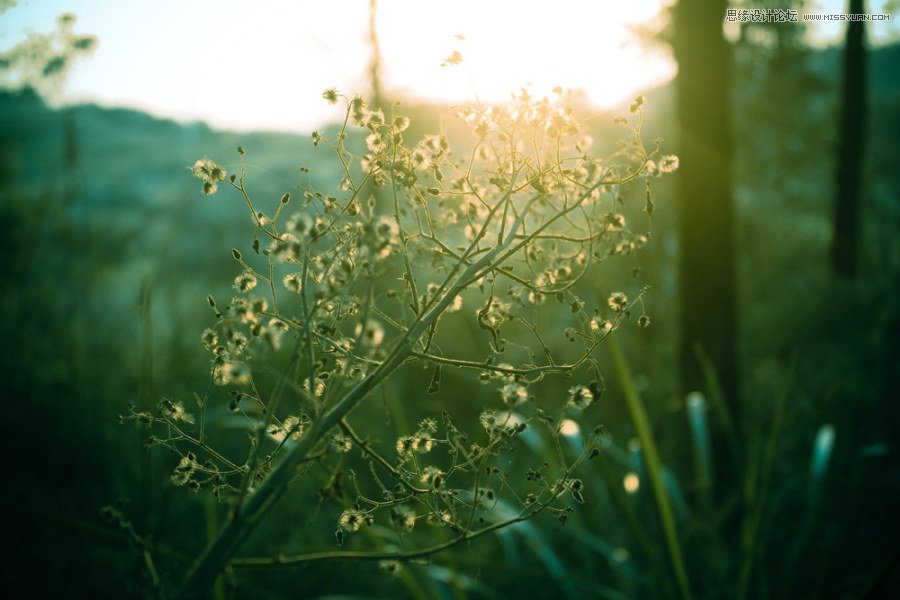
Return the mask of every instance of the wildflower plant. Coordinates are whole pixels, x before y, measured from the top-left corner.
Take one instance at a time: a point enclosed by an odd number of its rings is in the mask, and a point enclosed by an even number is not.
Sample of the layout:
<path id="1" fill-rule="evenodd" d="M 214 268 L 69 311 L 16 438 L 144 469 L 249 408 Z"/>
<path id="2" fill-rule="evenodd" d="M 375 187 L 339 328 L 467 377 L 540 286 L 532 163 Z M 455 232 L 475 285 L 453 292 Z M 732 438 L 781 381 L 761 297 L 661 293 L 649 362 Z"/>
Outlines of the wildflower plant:
<path id="1" fill-rule="evenodd" d="M 317 554 L 237 557 L 242 543 L 276 501 L 318 464 L 335 478 L 319 495 L 338 501 L 331 518 L 338 547 L 369 528 L 367 558 L 378 560 L 383 571 L 395 573 L 410 559 L 427 556 L 545 512 L 564 522 L 573 505 L 585 501 L 583 484 L 575 476 L 579 464 L 599 453 L 603 428 L 584 422 L 582 452 L 515 471 L 509 458 L 528 451 L 522 438 L 540 433 L 558 441 L 564 416 L 594 420 L 603 385 L 594 351 L 641 307 L 642 290 L 587 299 L 577 295 L 605 261 L 638 251 L 649 236 L 630 229 L 619 209 L 619 188 L 674 169 L 678 161 L 647 150 L 641 139 L 642 98 L 632 106 L 632 115 L 621 120 L 628 138 L 608 157 L 591 155 L 591 141 L 562 92 L 537 100 L 524 91 L 507 106 L 468 107 L 457 111 L 471 141 L 463 153 L 453 150 L 445 134 L 413 139 L 408 117 L 367 107 L 365 100 L 327 89 L 322 99 L 345 107 L 343 123 L 335 135 L 312 134 L 317 151 L 332 152 L 341 172 L 332 189 L 320 190 L 309 184 L 281 197 L 269 211 L 256 205 L 246 185 L 245 151 L 239 147 L 240 168 L 235 174 L 210 159 L 199 159 L 192 169 L 209 196 L 229 187 L 246 204 L 253 224 L 252 251 L 231 250 L 236 265 L 232 299 L 224 304 L 208 296 L 216 320 L 200 337 L 210 359 L 210 385 L 188 412 L 185 402 L 164 399 L 155 414 L 132 412 L 130 417 L 161 432 L 151 443 L 168 447 L 179 457 L 170 482 L 196 490 L 208 489 L 229 507 L 229 519 L 190 570 L 179 592 L 186 597 L 204 592 L 224 568 L 275 568 L 329 557 L 345 558 L 340 548 Z M 409 395 L 438 392 L 444 370 L 465 371 L 475 391 L 488 387 L 476 422 L 446 410 L 422 419 L 415 429 L 385 440 L 354 421 L 354 411 L 400 369 L 425 369 L 431 374 L 427 388 Z M 224 403 L 240 420 L 247 444 L 240 459 L 220 448 L 212 417 Z M 546 398 L 536 391 L 543 378 L 570 375 L 574 382 L 560 399 Z M 367 468 L 338 483 L 339 464 L 352 456 Z M 459 331 L 477 332 L 460 356 Z M 395 551 L 384 536 L 414 540 Z M 653 212 L 647 183 L 647 213 Z"/>

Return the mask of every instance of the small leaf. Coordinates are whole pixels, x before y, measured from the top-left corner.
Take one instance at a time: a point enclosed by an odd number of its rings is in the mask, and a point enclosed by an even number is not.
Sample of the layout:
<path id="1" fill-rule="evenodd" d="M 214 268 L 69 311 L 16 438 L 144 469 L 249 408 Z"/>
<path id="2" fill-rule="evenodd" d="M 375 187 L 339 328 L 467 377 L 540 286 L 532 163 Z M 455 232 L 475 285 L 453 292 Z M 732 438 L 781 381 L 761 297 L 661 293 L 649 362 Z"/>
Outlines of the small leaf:
<path id="1" fill-rule="evenodd" d="M 538 177 L 532 179 L 529 183 L 535 190 L 542 194 L 547 194 L 548 192 L 547 188 L 543 184 Z"/>
<path id="2" fill-rule="evenodd" d="M 494 327 L 487 321 L 486 317 L 493 303 L 493 295 L 490 295 L 487 304 L 477 312 L 477 321 L 479 328 L 490 331 L 492 338 L 491 345 L 493 350 L 500 355 L 504 350 L 503 341 L 500 337 L 498 329 Z"/>
<path id="3" fill-rule="evenodd" d="M 433 394 L 438 392 L 440 388 L 441 376 L 441 365 L 436 365 L 434 370 L 432 376 L 428 389 L 428 393 Z"/>

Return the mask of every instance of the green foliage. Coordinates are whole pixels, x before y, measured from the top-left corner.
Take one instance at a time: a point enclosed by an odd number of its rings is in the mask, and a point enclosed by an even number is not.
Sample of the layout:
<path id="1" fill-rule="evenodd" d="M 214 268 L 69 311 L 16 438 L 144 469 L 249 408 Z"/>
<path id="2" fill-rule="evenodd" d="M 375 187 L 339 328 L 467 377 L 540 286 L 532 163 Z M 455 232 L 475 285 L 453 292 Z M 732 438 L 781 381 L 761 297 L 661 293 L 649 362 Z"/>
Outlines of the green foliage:
<path id="1" fill-rule="evenodd" d="M 11 89 L 30 87 L 40 90 L 44 95 L 52 95 L 58 91 L 60 85 L 67 75 L 74 61 L 85 56 L 95 49 L 98 40 L 93 36 L 74 33 L 76 18 L 72 13 L 64 13 L 57 18 L 57 31 L 48 34 L 31 33 L 23 41 L 0 54 L 0 87 Z M 0 6 L 0 13 L 9 6 Z"/>

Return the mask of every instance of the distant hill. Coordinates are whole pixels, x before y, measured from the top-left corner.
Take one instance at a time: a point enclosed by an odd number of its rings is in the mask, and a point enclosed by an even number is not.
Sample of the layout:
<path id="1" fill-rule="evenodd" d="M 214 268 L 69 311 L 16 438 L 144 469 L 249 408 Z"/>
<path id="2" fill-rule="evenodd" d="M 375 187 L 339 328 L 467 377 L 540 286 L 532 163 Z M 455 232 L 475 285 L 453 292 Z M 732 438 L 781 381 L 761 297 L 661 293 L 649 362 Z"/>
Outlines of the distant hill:
<path id="1" fill-rule="evenodd" d="M 97 261 L 139 259 L 144 270 L 151 273 L 188 260 L 230 269 L 228 245 L 249 241 L 252 231 L 244 203 L 234 194 L 224 192 L 208 198 L 188 169 L 197 158 L 209 156 L 233 171 L 238 167 L 237 145 L 247 149 L 248 186 L 258 207 L 270 212 L 284 192 L 293 191 L 304 178 L 299 167 L 309 167 L 314 186 L 332 190 L 340 178 L 328 148 L 314 148 L 309 136 L 280 133 L 240 133 L 217 131 L 202 123 L 181 124 L 133 110 L 84 105 L 52 110 L 31 90 L 14 92 L 0 91 L 0 188 L 59 207 L 73 225 L 85 227 L 97 235 L 120 239 L 114 256 L 96 256 Z M 896 107 L 900 104 L 900 45 L 874 49 L 871 53 L 872 100 L 878 118 L 871 120 L 873 154 L 881 157 L 878 168 L 897 153 L 891 149 L 900 134 Z M 670 84 L 648 92 L 647 139 L 663 134 L 669 150 L 674 130 L 674 88 Z M 811 67 L 835 87 L 840 76 L 841 48 L 832 48 L 811 54 Z M 403 105 L 403 109 L 421 126 L 420 133 L 437 131 L 439 124 L 435 106 Z M 209 247 L 209 239 L 222 239 L 222 247 Z M 611 119 L 600 118 L 604 127 L 611 127 Z"/>
<path id="2" fill-rule="evenodd" d="M 276 195 L 281 188 L 294 186 L 299 177 L 298 166 L 327 166 L 330 162 L 319 165 L 324 153 L 315 153 L 308 136 L 282 133 L 239 133 L 216 131 L 201 122 L 181 124 L 133 110 L 104 108 L 89 104 L 58 110 L 48 108 L 34 92 L 26 90 L 16 92 L 0 91 L 0 147 L 5 158 L 0 177 L 16 180 L 19 186 L 40 188 L 55 181 L 65 169 L 67 143 L 76 145 L 68 150 L 78 162 L 77 168 L 86 174 L 83 191 L 92 203 L 99 201 L 110 206 L 140 204 L 149 198 L 174 200 L 184 189 L 183 184 L 191 179 L 186 169 L 197 158 L 208 155 L 221 162 L 236 164 L 235 146 L 241 145 L 248 150 L 248 162 L 271 173 L 278 183 L 271 182 L 272 177 L 253 178 L 261 193 Z M 900 44 L 872 49 L 870 75 L 872 95 L 875 99 L 900 93 Z M 836 84 L 840 74 L 842 50 L 839 46 L 812 53 L 810 68 Z M 667 109 L 674 97 L 670 86 L 663 86 L 646 94 L 657 110 Z M 431 128 L 436 128 L 435 107 L 407 106 L 403 109 L 425 118 Z"/>
<path id="3" fill-rule="evenodd" d="M 67 160 L 80 176 L 78 193 L 86 207 L 119 213 L 116 218 L 130 220 L 127 214 L 137 207 L 171 207 L 186 201 L 199 199 L 199 188 L 187 169 L 199 157 L 208 156 L 231 167 L 237 166 L 236 146 L 241 145 L 248 151 L 249 180 L 259 197 L 276 199 L 299 181 L 301 164 L 311 169 L 324 185 L 333 174 L 328 152 L 316 152 L 307 136 L 277 133 L 239 133 L 215 131 L 203 123 L 180 124 L 133 110 L 101 108 L 95 105 L 82 105 L 60 110 L 49 109 L 34 92 L 0 92 L 0 177 L 7 182 L 15 181 L 19 188 L 42 194 L 49 186 L 61 186 L 67 183 Z M 900 45 L 876 48 L 871 53 L 871 89 L 874 102 L 893 101 L 900 92 Z M 811 55 L 810 66 L 823 77 L 836 83 L 840 72 L 841 48 L 830 48 Z M 651 108 L 652 126 L 671 118 L 672 86 L 664 86 L 647 93 Z M 437 127 L 434 107 L 404 106 L 406 110 L 425 118 L 430 130 Z"/>
<path id="4" fill-rule="evenodd" d="M 188 169 L 198 157 L 209 156 L 227 165 L 237 166 L 236 146 L 246 147 L 250 172 L 258 166 L 273 176 L 252 178 L 260 193 L 278 197 L 297 183 L 301 163 L 309 166 L 318 160 L 308 136 L 274 133 L 239 134 L 215 131 L 202 123 L 180 124 L 132 110 L 102 108 L 95 105 L 82 105 L 60 110 L 49 109 L 31 90 L 0 93 L 0 142 L 4 150 L 4 160 L 11 162 L 3 170 L 5 177 L 14 180 L 18 187 L 43 192 L 48 185 L 57 185 L 74 170 L 80 178 L 78 193 L 89 206 L 114 210 L 149 205 L 164 206 L 200 197 L 199 187 Z"/>

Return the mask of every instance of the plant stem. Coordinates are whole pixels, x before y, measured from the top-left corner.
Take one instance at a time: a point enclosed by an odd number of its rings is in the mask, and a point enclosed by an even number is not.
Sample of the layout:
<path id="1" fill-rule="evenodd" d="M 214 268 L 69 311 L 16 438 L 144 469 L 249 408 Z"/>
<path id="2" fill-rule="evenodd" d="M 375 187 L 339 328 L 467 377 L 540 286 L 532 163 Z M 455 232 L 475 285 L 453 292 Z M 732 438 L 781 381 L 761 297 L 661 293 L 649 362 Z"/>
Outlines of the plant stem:
<path id="1" fill-rule="evenodd" d="M 644 405 L 634 385 L 630 369 L 618 344 L 616 336 L 610 336 L 610 348 L 613 361 L 626 401 L 629 413 L 640 440 L 650 481 L 669 552 L 670 560 L 683 598 L 688 599 L 692 597 L 678 537 L 674 515 L 662 477 L 662 466 Z"/>
<path id="2" fill-rule="evenodd" d="M 386 361 L 367 378 L 360 382 L 318 420 L 307 434 L 301 438 L 284 460 L 280 462 L 239 510 L 234 513 L 225 526 L 199 557 L 190 570 L 177 594 L 176 598 L 193 598 L 204 594 L 241 544 L 252 531 L 260 519 L 285 491 L 297 467 L 318 442 L 372 391 L 411 356 L 413 344 L 444 311 L 475 274 L 493 261 L 496 257 L 513 239 L 510 235 L 505 243 L 496 247 L 470 266 L 457 277 L 456 282 L 438 303 L 419 317 L 414 325 L 398 343 Z"/>

